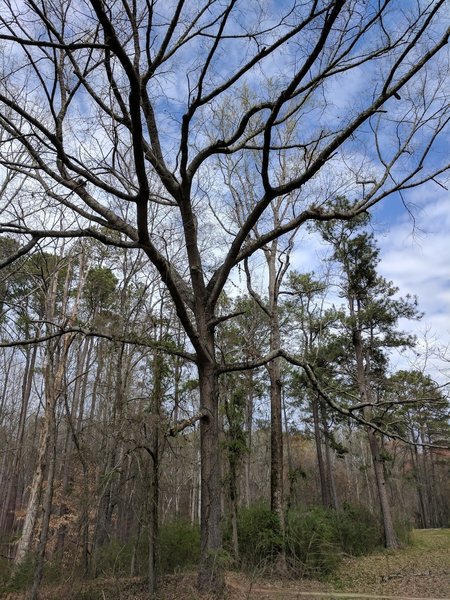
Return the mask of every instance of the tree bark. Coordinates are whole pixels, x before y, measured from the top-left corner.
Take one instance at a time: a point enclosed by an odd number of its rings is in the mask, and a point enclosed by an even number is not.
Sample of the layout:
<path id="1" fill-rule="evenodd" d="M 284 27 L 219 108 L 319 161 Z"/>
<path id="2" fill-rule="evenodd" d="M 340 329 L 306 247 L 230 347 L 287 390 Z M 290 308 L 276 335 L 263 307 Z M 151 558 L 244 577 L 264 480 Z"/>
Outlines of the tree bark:
<path id="1" fill-rule="evenodd" d="M 326 410 L 323 402 L 320 402 L 320 410 L 325 446 L 325 455 L 326 477 L 328 491 L 328 495 L 330 500 L 330 507 L 335 510 L 339 510 L 339 504 L 332 465 L 332 459 L 331 455 L 329 426 L 328 426 Z"/>
<path id="2" fill-rule="evenodd" d="M 21 535 L 17 545 L 16 553 L 14 563 L 16 568 L 21 566 L 24 562 L 31 549 L 33 534 L 38 512 L 41 491 L 47 463 L 47 459 L 50 442 L 50 412 L 54 407 L 46 406 L 44 415 L 42 419 L 42 425 L 39 440 L 37 465 L 33 477 L 25 517 Z"/>
<path id="3" fill-rule="evenodd" d="M 224 589 L 224 579 L 221 552 L 222 547 L 221 518 L 221 468 L 219 438 L 218 403 L 218 378 L 214 363 L 203 359 L 198 362 L 199 383 L 200 391 L 200 408 L 208 413 L 200 421 L 201 486 L 201 555 L 198 579 L 199 590 L 221 594 Z M 210 355 L 214 354 L 213 336 L 211 336 L 209 345 Z"/>
<path id="4" fill-rule="evenodd" d="M 375 476 L 376 483 L 382 516 L 385 542 L 385 546 L 391 549 L 398 548 L 400 544 L 396 535 L 393 523 L 386 482 L 384 471 L 384 466 L 377 437 L 374 431 L 371 427 L 367 427 L 367 432 Z M 356 373 L 359 392 L 362 402 L 367 405 L 363 410 L 363 414 L 366 421 L 371 421 L 372 417 L 372 396 L 369 389 L 365 373 L 364 352 L 361 331 L 356 328 L 353 332 L 353 343 L 355 350 L 357 373 Z M 355 317 L 354 310 L 352 316 Z"/>
<path id="5" fill-rule="evenodd" d="M 153 387 L 151 401 L 151 406 L 150 449 L 149 490 L 148 551 L 148 590 L 150 597 L 153 597 L 158 588 L 158 561 L 159 539 L 159 459 L 161 404 L 163 393 L 162 385 L 163 369 L 163 359 L 161 353 L 156 353 L 153 360 Z"/>
<path id="6" fill-rule="evenodd" d="M 415 480 L 419 503 L 420 515 L 420 527 L 425 528 L 429 527 L 429 519 L 427 507 L 424 495 L 422 476 L 421 477 L 420 469 L 417 446 L 413 445 L 414 446 L 410 446 L 410 453 L 412 464 L 414 480 Z"/>
<path id="7" fill-rule="evenodd" d="M 328 509 L 331 505 L 330 497 L 325 472 L 325 466 L 322 449 L 322 444 L 319 419 L 319 399 L 317 397 L 312 399 L 312 406 L 314 429 L 314 435 L 317 455 L 320 484 L 322 505 Z"/>
<path id="8" fill-rule="evenodd" d="M 42 580 L 49 529 L 50 519 L 52 506 L 54 481 L 56 465 L 56 428 L 55 415 L 54 412 L 50 430 L 49 465 L 45 492 L 44 494 L 42 512 L 42 523 L 38 547 L 32 587 L 28 599 L 35 600 L 38 598 L 38 591 Z"/>
<path id="9" fill-rule="evenodd" d="M 385 544 L 386 548 L 394 549 L 399 547 L 399 542 L 394 528 L 385 477 L 383 461 L 380 454 L 380 450 L 378 440 L 375 433 L 372 429 L 368 428 L 368 436 L 369 442 L 375 474 L 377 488 L 381 510 L 383 521 Z"/>
<path id="10" fill-rule="evenodd" d="M 22 392 L 22 401 L 20 411 L 19 422 L 16 442 L 17 446 L 14 459 L 10 482 L 8 488 L 6 507 L 6 511 L 4 515 L 3 527 L 2 528 L 6 535 L 12 533 L 14 527 L 15 515 L 19 483 L 25 425 L 29 402 L 38 347 L 36 344 L 32 351 L 27 351 L 26 356 L 26 362 L 23 379 Z"/>

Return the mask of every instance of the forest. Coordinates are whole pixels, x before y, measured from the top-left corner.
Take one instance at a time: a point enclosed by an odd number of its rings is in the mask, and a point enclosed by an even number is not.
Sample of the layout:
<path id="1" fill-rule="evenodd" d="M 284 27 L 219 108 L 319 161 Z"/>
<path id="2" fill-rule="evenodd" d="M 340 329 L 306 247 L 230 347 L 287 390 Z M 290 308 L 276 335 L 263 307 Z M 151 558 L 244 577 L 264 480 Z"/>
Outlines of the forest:
<path id="1" fill-rule="evenodd" d="M 225 572 L 233 570 L 296 578 L 326 578 L 345 556 L 365 555 L 383 546 L 393 551 L 408 544 L 412 529 L 447 528 L 450 522 L 448 370 L 431 374 L 410 325 L 424 317 L 419 300 L 382 275 L 380 242 L 372 209 L 390 203 L 416 216 L 408 195 L 420 189 L 448 190 L 449 166 L 445 145 L 450 126 L 448 29 L 445 1 L 415 2 L 408 11 L 400 0 L 287 0 L 279 3 L 229 0 L 24 0 L 0 0 L 0 589 L 37 600 L 46 584 L 113 577 L 145 580 L 147 598 L 157 598 L 162 580 L 172 573 L 196 569 L 198 593 L 225 594 Z M 301 248 L 321 247 L 315 263 L 301 260 Z M 418 360 L 393 363 L 392 356 L 414 352 Z"/>

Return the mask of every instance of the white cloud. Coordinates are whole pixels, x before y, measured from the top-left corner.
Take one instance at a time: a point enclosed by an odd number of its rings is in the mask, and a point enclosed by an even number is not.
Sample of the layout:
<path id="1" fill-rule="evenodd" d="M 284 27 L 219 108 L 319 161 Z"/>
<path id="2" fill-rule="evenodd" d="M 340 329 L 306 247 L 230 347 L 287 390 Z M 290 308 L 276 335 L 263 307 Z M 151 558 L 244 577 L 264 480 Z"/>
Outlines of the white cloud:
<path id="1" fill-rule="evenodd" d="M 436 184 L 431 183 L 409 195 L 408 200 L 414 205 L 413 212 L 415 223 L 404 210 L 390 225 L 386 233 L 378 238 L 381 249 L 380 273 L 398 286 L 400 295 L 413 294 L 418 296 L 420 310 L 424 312 L 424 318 L 419 322 L 405 322 L 400 325 L 418 336 L 418 351 L 432 356 L 417 358 L 416 363 L 419 368 L 426 361 L 428 370 L 432 376 L 441 379 L 449 374 L 449 365 L 438 356 L 440 350 L 450 346 L 450 193 L 436 190 Z"/>

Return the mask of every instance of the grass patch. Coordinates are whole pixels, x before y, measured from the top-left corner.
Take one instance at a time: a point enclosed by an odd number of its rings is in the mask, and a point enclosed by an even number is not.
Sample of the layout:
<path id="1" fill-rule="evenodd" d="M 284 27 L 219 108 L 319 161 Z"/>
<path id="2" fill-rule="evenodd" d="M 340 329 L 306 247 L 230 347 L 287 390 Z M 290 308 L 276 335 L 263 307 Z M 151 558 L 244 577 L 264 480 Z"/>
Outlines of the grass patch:
<path id="1" fill-rule="evenodd" d="M 418 596 L 427 597 L 431 595 L 435 598 L 450 596 L 450 586 L 449 579 L 450 571 L 448 557 L 450 553 L 450 529 L 432 529 L 430 530 L 412 530 L 411 535 L 411 543 L 398 550 L 380 550 L 369 556 L 354 558 L 345 558 L 336 572 L 330 577 L 329 581 L 333 588 L 340 591 L 362 592 L 381 595 Z"/>

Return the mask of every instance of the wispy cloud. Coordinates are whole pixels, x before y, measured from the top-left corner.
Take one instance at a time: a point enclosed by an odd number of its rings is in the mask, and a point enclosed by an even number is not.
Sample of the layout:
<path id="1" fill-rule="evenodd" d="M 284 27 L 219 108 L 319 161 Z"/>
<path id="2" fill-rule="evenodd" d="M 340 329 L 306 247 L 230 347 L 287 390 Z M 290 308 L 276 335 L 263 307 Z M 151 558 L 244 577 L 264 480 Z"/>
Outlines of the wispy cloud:
<path id="1" fill-rule="evenodd" d="M 432 376 L 442 378 L 443 374 L 450 375 L 449 364 L 438 357 L 439 351 L 450 346 L 450 194 L 444 190 L 439 190 L 433 182 L 409 195 L 408 199 L 411 203 L 412 217 L 408 215 L 406 209 L 393 220 L 378 239 L 381 247 L 380 272 L 388 279 L 393 281 L 398 287 L 401 295 L 412 294 L 418 297 L 420 310 L 425 314 L 420 322 L 406 322 L 401 324 L 404 329 L 416 334 L 418 338 L 418 350 L 422 352 L 422 356 L 417 358 L 410 355 L 409 360 L 415 359 L 419 367 L 426 361 Z M 375 222 L 389 218 L 389 212 L 383 211 L 376 215 Z M 423 357 L 425 351 L 433 356 Z"/>

